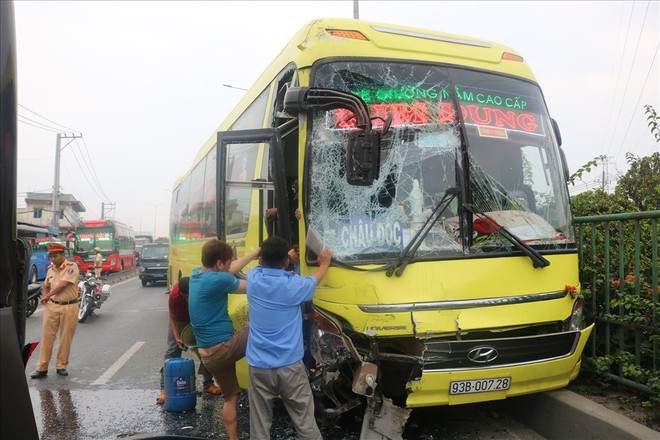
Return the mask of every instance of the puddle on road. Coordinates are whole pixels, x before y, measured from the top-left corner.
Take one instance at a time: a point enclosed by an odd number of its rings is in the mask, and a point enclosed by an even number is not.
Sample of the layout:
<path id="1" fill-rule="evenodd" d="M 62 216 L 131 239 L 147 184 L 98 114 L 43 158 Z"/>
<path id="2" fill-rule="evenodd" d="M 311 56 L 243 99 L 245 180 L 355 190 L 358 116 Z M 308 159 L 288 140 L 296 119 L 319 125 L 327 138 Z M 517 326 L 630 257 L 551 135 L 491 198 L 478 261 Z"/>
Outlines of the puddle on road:
<path id="1" fill-rule="evenodd" d="M 197 394 L 196 410 L 187 412 L 170 412 L 165 410 L 163 405 L 156 405 L 155 400 L 158 390 L 132 390 L 80 389 L 74 390 L 29 388 L 37 426 L 41 440 L 100 440 L 141 438 L 146 435 L 178 435 L 212 439 L 227 439 L 221 415 L 221 400 L 219 396 Z M 445 439 L 476 440 L 486 438 L 494 440 L 504 440 L 512 438 L 541 439 L 539 435 L 513 421 L 500 410 L 496 402 L 452 407 L 424 408 L 413 411 L 403 434 L 403 439 Z M 298 438 L 282 403 L 276 400 L 271 431 L 271 440 L 294 440 Z M 359 440 L 361 419 L 356 417 L 341 427 L 333 428 L 320 427 L 324 440 Z M 243 390 L 239 399 L 238 418 L 240 440 L 249 440 L 249 411 L 247 394 Z"/>
<path id="2" fill-rule="evenodd" d="M 38 430 L 42 440 L 71 440 L 84 439 L 94 440 L 117 439 L 129 439 L 136 436 L 153 435 L 184 435 L 205 438 L 223 439 L 227 438 L 221 415 L 221 400 L 220 396 L 198 395 L 196 409 L 188 412 L 174 412 L 166 411 L 163 405 L 155 405 L 156 390 L 51 390 L 30 388 L 30 394 Z M 282 404 L 278 402 L 275 406 L 271 439 L 280 440 L 298 439 Z M 249 418 L 247 393 L 242 392 L 239 401 L 239 434 L 241 439 L 249 439 Z M 323 439 L 335 439 L 358 440 L 359 432 L 352 433 L 322 428 Z"/>

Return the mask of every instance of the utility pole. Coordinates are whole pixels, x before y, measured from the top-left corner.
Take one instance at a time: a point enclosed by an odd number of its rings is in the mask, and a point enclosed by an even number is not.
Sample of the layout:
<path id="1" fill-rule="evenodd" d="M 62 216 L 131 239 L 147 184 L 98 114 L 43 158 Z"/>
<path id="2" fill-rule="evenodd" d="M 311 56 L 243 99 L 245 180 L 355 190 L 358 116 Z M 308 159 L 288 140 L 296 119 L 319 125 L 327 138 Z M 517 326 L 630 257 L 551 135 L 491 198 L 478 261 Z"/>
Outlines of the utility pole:
<path id="1" fill-rule="evenodd" d="M 355 19 L 359 19 L 359 0 L 353 0 L 353 18 Z"/>
<path id="2" fill-rule="evenodd" d="M 116 203 L 112 202 L 105 203 L 103 202 L 102 201 L 101 219 L 105 219 L 106 217 L 106 212 L 108 213 L 107 218 L 113 218 L 115 217 L 111 214 L 113 213 L 116 207 Z"/>
<path id="3" fill-rule="evenodd" d="M 612 157 L 604 156 L 603 156 L 601 160 L 602 164 L 601 188 L 601 190 L 606 191 L 608 190 L 609 180 L 609 159 Z"/>
<path id="4" fill-rule="evenodd" d="M 57 217 L 59 214 L 59 204 L 60 160 L 61 151 L 69 145 L 74 139 L 82 137 L 82 134 L 77 135 L 64 133 L 57 133 L 56 144 L 55 167 L 53 191 L 52 209 L 53 213 L 52 219 L 49 228 L 49 232 L 54 235 L 59 234 L 59 223 Z M 61 139 L 71 139 L 62 147 L 60 147 L 61 143 Z"/>
<path id="5" fill-rule="evenodd" d="M 157 235 L 156 229 L 157 225 L 157 210 L 158 206 L 164 204 L 162 203 L 147 203 L 147 205 L 155 206 L 154 207 L 154 219 L 153 232 L 153 236 L 154 240 L 156 239 Z"/>

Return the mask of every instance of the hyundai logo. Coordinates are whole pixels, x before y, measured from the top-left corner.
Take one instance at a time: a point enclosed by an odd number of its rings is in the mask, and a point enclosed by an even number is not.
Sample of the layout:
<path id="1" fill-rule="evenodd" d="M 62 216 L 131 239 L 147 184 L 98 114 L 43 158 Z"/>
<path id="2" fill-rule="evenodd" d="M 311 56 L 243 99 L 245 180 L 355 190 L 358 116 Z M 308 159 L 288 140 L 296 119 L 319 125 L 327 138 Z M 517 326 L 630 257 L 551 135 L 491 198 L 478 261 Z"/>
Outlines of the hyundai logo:
<path id="1" fill-rule="evenodd" d="M 497 358 L 499 353 L 494 347 L 486 346 L 482 346 L 471 349 L 468 353 L 467 357 L 470 361 L 483 364 L 491 362 Z"/>

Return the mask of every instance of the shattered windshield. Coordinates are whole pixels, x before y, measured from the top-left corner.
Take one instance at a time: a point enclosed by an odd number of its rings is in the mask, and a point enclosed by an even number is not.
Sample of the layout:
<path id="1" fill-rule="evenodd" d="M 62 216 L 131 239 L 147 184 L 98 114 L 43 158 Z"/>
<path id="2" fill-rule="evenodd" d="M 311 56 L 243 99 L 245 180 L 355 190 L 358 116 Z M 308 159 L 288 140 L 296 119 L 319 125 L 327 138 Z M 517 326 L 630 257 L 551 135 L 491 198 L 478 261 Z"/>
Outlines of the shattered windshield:
<path id="1" fill-rule="evenodd" d="M 463 228 L 459 208 L 460 199 L 472 203 L 526 242 L 551 247 L 564 246 L 572 240 L 566 190 L 560 172 L 556 146 L 548 129 L 550 125 L 540 91 L 532 84 L 496 75 L 429 65 L 359 61 L 322 64 L 315 71 L 312 86 L 348 91 L 361 97 L 369 107 L 375 128 L 379 129 L 388 117 L 392 118 L 391 127 L 382 139 L 379 177 L 368 187 L 347 184 L 345 169 L 348 132 L 357 129 L 355 119 L 349 109 L 314 111 L 309 141 L 308 212 L 308 242 L 317 236 L 331 247 L 336 258 L 341 261 L 381 261 L 398 256 L 425 223 L 448 189 L 467 187 L 448 207 L 425 236 L 414 258 L 453 258 L 468 253 L 512 250 L 511 244 L 475 219 L 470 228 Z M 459 104 L 467 143 L 465 152 L 454 102 Z"/>

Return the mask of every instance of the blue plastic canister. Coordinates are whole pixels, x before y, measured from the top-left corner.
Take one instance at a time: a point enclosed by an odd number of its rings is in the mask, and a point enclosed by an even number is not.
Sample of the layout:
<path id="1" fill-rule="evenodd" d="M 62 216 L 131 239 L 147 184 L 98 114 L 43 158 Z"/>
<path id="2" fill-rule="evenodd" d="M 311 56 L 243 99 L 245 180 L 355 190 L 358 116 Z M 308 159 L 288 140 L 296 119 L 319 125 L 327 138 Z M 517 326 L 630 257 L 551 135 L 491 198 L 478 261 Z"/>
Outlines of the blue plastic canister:
<path id="1" fill-rule="evenodd" d="M 165 359 L 164 368 L 165 409 L 169 411 L 186 411 L 193 410 L 196 405 L 196 394 L 195 371 L 194 361 L 191 359 L 179 358 Z"/>

